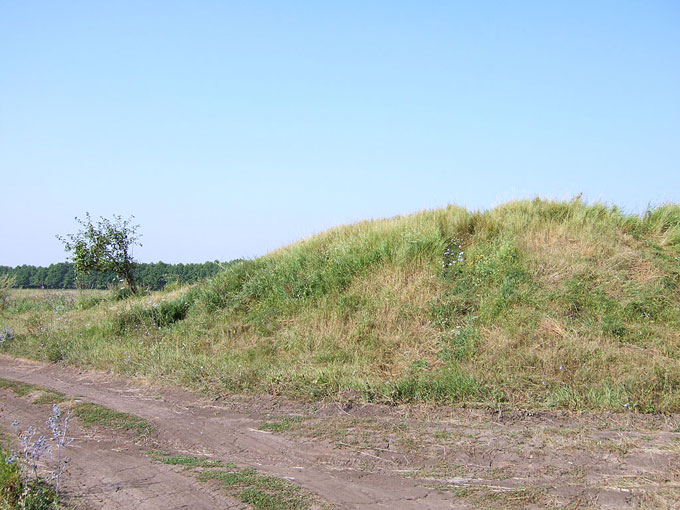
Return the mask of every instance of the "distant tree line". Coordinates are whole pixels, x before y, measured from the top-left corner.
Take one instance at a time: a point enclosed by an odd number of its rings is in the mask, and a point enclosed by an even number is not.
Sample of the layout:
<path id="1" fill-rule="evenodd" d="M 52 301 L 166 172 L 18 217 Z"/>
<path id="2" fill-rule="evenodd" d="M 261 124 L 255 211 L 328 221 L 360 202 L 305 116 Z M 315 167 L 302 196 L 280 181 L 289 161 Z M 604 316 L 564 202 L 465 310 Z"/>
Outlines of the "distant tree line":
<path id="1" fill-rule="evenodd" d="M 0 266 L 0 276 L 7 274 L 15 279 L 15 287 L 24 288 L 72 289 L 76 288 L 105 289 L 112 285 L 120 284 L 120 277 L 113 273 L 92 273 L 81 275 L 77 280 L 74 264 L 69 262 L 51 264 L 47 267 L 24 265 L 14 267 Z M 178 282 L 182 284 L 195 282 L 212 276 L 231 263 L 223 264 L 218 261 L 213 262 L 180 264 L 168 264 L 163 262 L 153 263 L 142 263 L 136 264 L 133 271 L 135 281 L 139 287 L 157 290 L 164 288 L 167 283 Z"/>

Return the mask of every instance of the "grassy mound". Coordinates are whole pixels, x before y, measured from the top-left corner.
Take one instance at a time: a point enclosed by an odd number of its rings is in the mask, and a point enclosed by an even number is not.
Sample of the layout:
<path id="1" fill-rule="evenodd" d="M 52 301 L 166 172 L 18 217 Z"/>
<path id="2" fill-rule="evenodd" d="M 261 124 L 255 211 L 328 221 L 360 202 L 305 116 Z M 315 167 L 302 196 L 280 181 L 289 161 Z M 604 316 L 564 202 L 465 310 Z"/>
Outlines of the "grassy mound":
<path id="1" fill-rule="evenodd" d="M 203 285 L 121 301 L 103 300 L 98 304 L 55 313 L 40 310 L 12 313 L 11 305 L 1 318 L 14 332 L 2 349 L 18 355 L 55 360 L 169 381 L 215 393 L 240 391 L 281 393 L 297 397 L 333 397 L 355 389 L 367 400 L 383 402 L 421 401 L 589 409 L 635 409 L 652 412 L 680 412 L 680 205 L 666 205 L 651 210 L 642 217 L 623 214 L 617 207 L 537 200 L 513 202 L 479 214 L 455 207 L 340 227 L 253 260 L 237 262 Z"/>

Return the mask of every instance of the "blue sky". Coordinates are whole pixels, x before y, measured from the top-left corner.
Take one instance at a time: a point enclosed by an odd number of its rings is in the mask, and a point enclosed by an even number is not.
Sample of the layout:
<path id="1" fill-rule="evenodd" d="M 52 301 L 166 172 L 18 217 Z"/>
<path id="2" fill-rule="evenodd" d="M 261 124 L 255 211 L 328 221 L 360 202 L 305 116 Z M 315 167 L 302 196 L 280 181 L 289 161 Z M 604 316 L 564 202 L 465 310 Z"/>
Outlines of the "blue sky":
<path id="1" fill-rule="evenodd" d="M 454 203 L 479 210 L 513 199 L 538 196 L 564 199 L 582 192 L 587 200 L 616 204 L 633 213 L 667 201 L 680 202 L 680 5 L 676 2 L 329 2 L 20 2 L 2 1 L 0 21 L 0 265 L 45 265 L 66 259 L 56 235 L 76 231 L 74 216 L 133 215 L 141 226 L 144 246 L 134 252 L 141 261 L 189 262 L 254 256 L 335 225 L 372 217 L 386 217 Z"/>

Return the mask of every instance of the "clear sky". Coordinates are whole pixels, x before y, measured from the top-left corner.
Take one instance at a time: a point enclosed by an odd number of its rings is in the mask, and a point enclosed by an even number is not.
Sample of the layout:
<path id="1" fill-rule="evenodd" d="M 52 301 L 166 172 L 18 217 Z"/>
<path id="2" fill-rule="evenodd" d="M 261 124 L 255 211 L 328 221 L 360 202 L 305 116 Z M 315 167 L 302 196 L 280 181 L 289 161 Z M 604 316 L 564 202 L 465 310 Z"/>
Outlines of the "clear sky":
<path id="1" fill-rule="evenodd" d="M 141 226 L 144 246 L 134 253 L 140 261 L 190 262 L 255 256 L 331 226 L 372 217 L 386 217 L 456 203 L 473 209 L 488 208 L 511 199 L 536 196 L 566 198 L 582 192 L 587 200 L 617 204 L 631 212 L 642 212 L 649 203 L 680 202 L 680 3 L 673 1 L 362 2 L 92 1 L 0 1 L 0 265 L 45 265 L 66 259 L 56 235 L 77 231 L 74 216 L 133 215 Z"/>

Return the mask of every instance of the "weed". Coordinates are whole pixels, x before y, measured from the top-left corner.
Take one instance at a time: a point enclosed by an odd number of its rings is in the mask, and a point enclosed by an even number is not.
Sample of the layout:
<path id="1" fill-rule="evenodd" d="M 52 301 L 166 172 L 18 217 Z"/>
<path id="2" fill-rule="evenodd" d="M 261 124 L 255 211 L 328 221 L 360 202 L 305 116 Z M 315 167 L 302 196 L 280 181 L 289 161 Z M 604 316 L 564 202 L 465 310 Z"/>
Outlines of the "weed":
<path id="1" fill-rule="evenodd" d="M 56 490 L 59 491 L 59 481 L 67 466 L 70 460 L 69 458 L 64 456 L 64 449 L 75 440 L 67 437 L 67 431 L 69 422 L 71 415 L 71 411 L 63 414 L 57 405 L 53 403 L 52 414 L 47 420 L 47 424 L 52 434 L 54 443 L 56 445 L 57 453 L 54 468 L 51 475 L 52 480 L 54 480 Z"/>
<path id="2" fill-rule="evenodd" d="M 14 333 L 11 329 L 6 327 L 2 327 L 0 333 L 0 349 L 2 346 L 6 341 L 11 340 L 14 338 Z"/>
<path id="3" fill-rule="evenodd" d="M 5 462 L 8 457 L 8 452 L 0 446 L 0 507 L 4 510 L 58 510 L 62 508 L 56 491 L 44 479 L 24 479 L 21 475 L 20 469 L 16 462 Z"/>
<path id="4" fill-rule="evenodd" d="M 37 431 L 32 425 L 23 431 L 19 431 L 19 423 L 15 421 L 13 425 L 18 438 L 19 450 L 9 455 L 0 447 L 1 460 L 0 467 L 0 503 L 10 509 L 49 510 L 57 510 L 61 508 L 58 497 L 60 480 L 67 467 L 69 460 L 64 451 L 73 440 L 67 436 L 70 413 L 63 414 L 55 403 L 51 415 L 46 422 L 52 436 L 51 440 Z M 39 468 L 45 466 L 49 469 L 50 484 L 39 475 Z"/>

